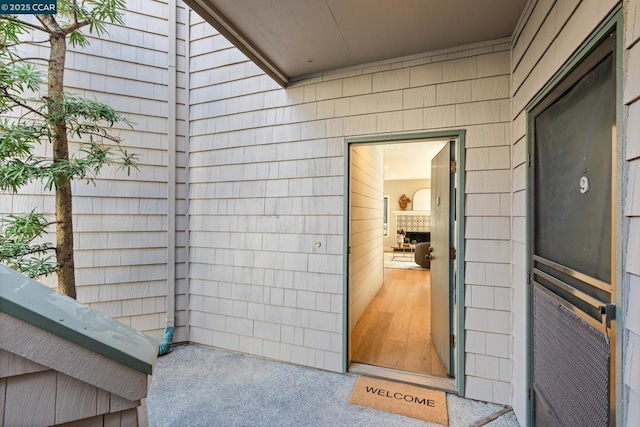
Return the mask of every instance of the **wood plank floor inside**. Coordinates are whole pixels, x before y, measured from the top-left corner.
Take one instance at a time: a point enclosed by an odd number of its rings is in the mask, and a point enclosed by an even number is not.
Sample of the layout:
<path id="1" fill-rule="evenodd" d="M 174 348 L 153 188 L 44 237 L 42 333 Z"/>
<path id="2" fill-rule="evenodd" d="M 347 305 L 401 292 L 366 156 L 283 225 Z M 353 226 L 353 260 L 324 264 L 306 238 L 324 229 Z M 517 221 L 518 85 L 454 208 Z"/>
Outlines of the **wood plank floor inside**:
<path id="1" fill-rule="evenodd" d="M 446 377 L 445 370 L 430 338 L 430 270 L 393 269 L 384 268 L 384 283 L 355 326 L 351 335 L 352 361 L 372 365 L 429 375 Z"/>

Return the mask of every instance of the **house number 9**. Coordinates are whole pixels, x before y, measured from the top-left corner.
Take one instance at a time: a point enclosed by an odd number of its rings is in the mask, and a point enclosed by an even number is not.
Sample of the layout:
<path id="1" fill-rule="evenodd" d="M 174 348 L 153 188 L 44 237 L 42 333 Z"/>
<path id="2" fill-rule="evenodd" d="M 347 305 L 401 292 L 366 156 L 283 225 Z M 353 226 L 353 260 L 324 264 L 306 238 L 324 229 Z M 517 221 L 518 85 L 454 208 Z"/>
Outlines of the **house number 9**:
<path id="1" fill-rule="evenodd" d="M 589 181 L 588 177 L 584 176 L 583 175 L 580 179 L 580 191 L 583 195 L 584 194 L 589 191 Z"/>

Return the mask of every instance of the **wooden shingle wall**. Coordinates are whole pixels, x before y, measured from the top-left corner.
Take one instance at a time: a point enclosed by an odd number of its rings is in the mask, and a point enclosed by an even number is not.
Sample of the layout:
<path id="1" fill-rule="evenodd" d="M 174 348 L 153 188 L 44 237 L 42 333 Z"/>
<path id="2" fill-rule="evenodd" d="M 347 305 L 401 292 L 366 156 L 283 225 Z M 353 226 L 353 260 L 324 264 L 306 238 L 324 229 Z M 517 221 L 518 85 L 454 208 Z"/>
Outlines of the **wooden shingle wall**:
<path id="1" fill-rule="evenodd" d="M 350 188 L 351 194 L 350 231 L 349 300 L 350 318 L 349 331 L 351 331 L 383 284 L 383 236 L 380 231 L 383 224 L 383 212 L 382 205 L 384 180 L 383 182 L 384 153 L 381 145 L 360 145 L 352 147 L 351 160 Z"/>
<path id="2" fill-rule="evenodd" d="M 83 382 L 14 354 L 0 349 L 0 426 L 37 426 L 60 425 L 105 426 L 138 426 L 138 414 L 136 408 L 140 405 L 140 401 L 130 401 L 89 384 Z"/>
<path id="3" fill-rule="evenodd" d="M 167 217 L 168 141 L 175 138 L 178 152 L 177 225 L 177 324 L 175 341 L 186 341 L 186 272 L 183 266 L 187 257 L 184 247 L 186 242 L 185 164 L 186 104 L 185 78 L 186 62 L 184 57 L 185 9 L 181 2 L 177 12 L 177 127 L 176 135 L 168 135 L 169 88 L 168 73 L 168 5 L 166 1 L 144 0 L 127 3 L 128 10 L 124 15 L 125 26 L 107 25 L 109 33 L 100 38 L 90 37 L 91 45 L 84 49 L 70 49 L 67 59 L 66 86 L 68 90 L 107 103 L 133 122 L 133 129 L 121 124 L 117 125 L 117 131 L 124 140 L 122 147 L 139 155 L 139 171 L 133 169 L 130 175 L 107 167 L 95 181 L 95 185 L 79 182 L 74 184 L 75 257 L 78 300 L 91 306 L 137 329 L 159 338 L 165 325 L 165 309 L 167 289 Z M 10 213 L 25 213 L 35 209 L 49 213 L 53 212 L 54 197 L 38 184 L 30 186 L 16 196 L 0 194 L 0 217 Z M 56 278 L 46 278 L 45 282 L 55 288 Z M 39 55 L 48 56 L 48 50 L 40 46 Z"/>
<path id="4" fill-rule="evenodd" d="M 465 279 L 467 298 L 467 396 L 502 403 L 510 403 L 510 216 L 511 212 L 510 159 L 509 41 L 502 40 L 329 72 L 280 88 L 196 15 L 192 13 L 191 38 L 190 226 L 191 238 L 191 341 L 339 372 L 342 365 L 343 261 L 344 137 L 449 129 L 467 129 L 467 174 L 467 275 Z"/>
<path id="5" fill-rule="evenodd" d="M 175 167 L 175 181 L 176 185 L 175 196 L 175 228 L 176 232 L 175 239 L 175 328 L 174 342 L 185 342 L 189 340 L 188 333 L 188 265 L 189 261 L 188 244 L 189 237 L 188 224 L 188 143 L 189 132 L 188 125 L 189 107 L 188 74 L 189 67 L 188 52 L 188 30 L 187 23 L 188 7 L 180 0 L 170 0 L 169 5 L 176 4 L 176 56 L 175 60 L 176 70 L 176 123 L 175 148 L 176 152 Z M 165 313 L 161 316 L 163 321 Z"/>
<path id="6" fill-rule="evenodd" d="M 631 0 L 626 2 L 625 65 L 625 85 L 624 96 L 626 129 L 625 142 L 626 150 L 624 158 L 628 163 L 629 173 L 628 188 L 625 194 L 627 198 L 625 216 L 629 218 L 629 234 L 627 243 L 626 280 L 625 327 L 628 341 L 623 349 L 625 357 L 623 364 L 623 378 L 626 401 L 624 403 L 627 409 L 625 425 L 629 427 L 640 425 L 640 0 Z"/>
<path id="7" fill-rule="evenodd" d="M 514 394 L 512 404 L 520 420 L 527 419 L 525 406 L 527 397 L 526 371 L 527 334 L 526 303 L 526 264 L 527 260 L 526 243 L 528 237 L 526 233 L 526 178 L 527 174 L 526 159 L 526 106 L 560 68 L 587 37 L 607 15 L 617 2 L 613 0 L 594 1 L 566 0 L 532 0 L 528 4 L 513 37 L 511 58 L 512 74 L 511 91 L 513 99 L 512 104 L 512 189 L 513 206 L 512 215 L 512 239 L 511 248 L 513 287 L 513 358 L 514 362 L 512 380 Z"/>

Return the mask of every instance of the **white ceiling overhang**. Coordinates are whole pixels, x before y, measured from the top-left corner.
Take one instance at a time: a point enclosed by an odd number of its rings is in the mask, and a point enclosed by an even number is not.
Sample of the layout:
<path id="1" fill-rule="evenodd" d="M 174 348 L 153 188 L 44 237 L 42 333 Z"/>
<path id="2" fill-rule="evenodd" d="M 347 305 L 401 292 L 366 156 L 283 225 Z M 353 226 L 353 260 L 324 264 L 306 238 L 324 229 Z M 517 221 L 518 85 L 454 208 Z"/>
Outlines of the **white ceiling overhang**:
<path id="1" fill-rule="evenodd" d="M 293 80 L 329 70 L 493 40 L 511 36 L 527 0 L 251 0 L 185 0 L 192 8 L 269 75 L 283 86 Z"/>

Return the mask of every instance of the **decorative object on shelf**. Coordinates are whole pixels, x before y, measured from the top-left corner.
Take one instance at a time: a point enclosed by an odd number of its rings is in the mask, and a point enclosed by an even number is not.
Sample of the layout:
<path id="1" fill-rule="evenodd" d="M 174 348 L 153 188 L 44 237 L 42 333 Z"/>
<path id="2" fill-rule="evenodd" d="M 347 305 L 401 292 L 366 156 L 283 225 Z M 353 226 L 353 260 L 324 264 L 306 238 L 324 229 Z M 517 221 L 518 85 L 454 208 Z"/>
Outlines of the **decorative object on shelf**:
<path id="1" fill-rule="evenodd" d="M 405 210 L 407 207 L 409 202 L 410 203 L 411 203 L 411 199 L 404 194 L 403 193 L 399 199 L 399 205 L 402 210 Z"/>

